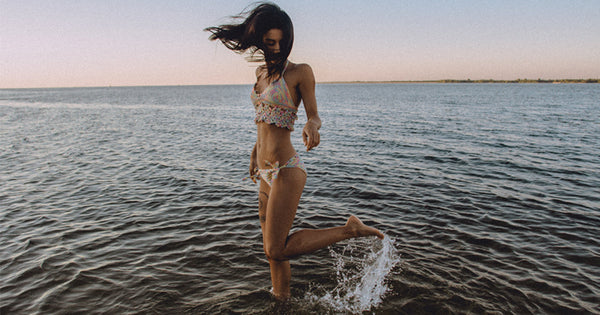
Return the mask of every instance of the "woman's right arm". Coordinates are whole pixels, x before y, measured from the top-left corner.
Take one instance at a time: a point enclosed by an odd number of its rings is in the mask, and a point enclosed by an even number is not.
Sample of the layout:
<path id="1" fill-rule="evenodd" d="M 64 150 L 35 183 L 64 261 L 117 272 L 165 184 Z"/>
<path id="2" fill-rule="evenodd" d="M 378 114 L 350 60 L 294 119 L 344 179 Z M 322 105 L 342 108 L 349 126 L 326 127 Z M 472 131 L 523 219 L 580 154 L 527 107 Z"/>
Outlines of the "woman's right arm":
<path id="1" fill-rule="evenodd" d="M 257 144 L 255 144 L 251 154 L 251 158 L 249 167 L 249 171 L 250 177 L 253 181 L 255 183 L 256 183 L 256 179 L 253 176 L 255 175 L 258 165 L 256 160 L 257 156 Z"/>
<path id="2" fill-rule="evenodd" d="M 255 177 L 256 171 L 258 167 L 257 160 L 257 150 L 258 138 L 257 141 L 254 146 L 251 154 L 251 158 L 249 167 L 249 171 L 250 177 L 253 181 L 255 183 L 257 183 Z M 260 75 L 262 71 L 260 66 L 256 69 L 255 73 L 257 78 L 257 84 L 260 77 Z M 256 83 L 253 88 L 254 90 L 256 87 Z"/>

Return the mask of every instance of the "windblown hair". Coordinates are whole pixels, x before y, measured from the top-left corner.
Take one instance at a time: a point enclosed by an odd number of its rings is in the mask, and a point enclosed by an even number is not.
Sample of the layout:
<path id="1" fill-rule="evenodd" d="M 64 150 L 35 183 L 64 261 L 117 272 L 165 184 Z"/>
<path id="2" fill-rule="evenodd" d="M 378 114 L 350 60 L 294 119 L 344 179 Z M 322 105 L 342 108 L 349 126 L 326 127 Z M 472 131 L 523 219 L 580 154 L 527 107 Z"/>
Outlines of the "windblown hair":
<path id="1" fill-rule="evenodd" d="M 285 63 L 292 49 L 294 38 L 293 25 L 289 16 L 275 4 L 268 2 L 263 2 L 258 4 L 253 9 L 244 11 L 237 16 L 230 17 L 236 20 L 243 20 L 242 22 L 222 25 L 214 27 L 209 27 L 204 30 L 212 33 L 209 37 L 210 40 L 220 40 L 228 49 L 242 54 L 248 52 L 247 61 L 258 62 L 267 61 L 268 76 L 273 77 L 281 74 L 285 66 Z M 282 31 L 283 37 L 280 43 L 280 52 L 275 54 L 268 51 L 263 42 L 263 37 L 270 29 L 278 29 Z"/>

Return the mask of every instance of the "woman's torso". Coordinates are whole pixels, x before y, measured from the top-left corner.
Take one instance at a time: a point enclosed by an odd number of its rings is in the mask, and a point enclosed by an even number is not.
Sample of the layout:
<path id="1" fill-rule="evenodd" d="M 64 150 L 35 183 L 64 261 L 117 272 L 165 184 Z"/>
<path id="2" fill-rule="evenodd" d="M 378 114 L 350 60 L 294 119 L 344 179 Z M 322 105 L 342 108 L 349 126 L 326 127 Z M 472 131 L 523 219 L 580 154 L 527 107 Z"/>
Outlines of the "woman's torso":
<path id="1" fill-rule="evenodd" d="M 292 130 L 278 125 L 262 121 L 257 122 L 257 123 L 257 161 L 260 168 L 266 168 L 265 161 L 273 162 L 278 161 L 283 164 L 296 153 L 291 142 L 290 136 Z M 260 77 L 254 87 L 253 94 L 253 100 L 268 89 L 273 88 L 273 84 L 278 85 L 275 88 L 285 89 L 282 93 L 288 93 L 288 100 L 283 102 L 282 106 L 292 108 L 296 111 L 301 100 L 301 96 L 297 88 L 298 83 L 298 79 L 294 70 L 296 65 L 289 62 L 283 73 L 283 77 L 268 82 L 264 75 Z"/>

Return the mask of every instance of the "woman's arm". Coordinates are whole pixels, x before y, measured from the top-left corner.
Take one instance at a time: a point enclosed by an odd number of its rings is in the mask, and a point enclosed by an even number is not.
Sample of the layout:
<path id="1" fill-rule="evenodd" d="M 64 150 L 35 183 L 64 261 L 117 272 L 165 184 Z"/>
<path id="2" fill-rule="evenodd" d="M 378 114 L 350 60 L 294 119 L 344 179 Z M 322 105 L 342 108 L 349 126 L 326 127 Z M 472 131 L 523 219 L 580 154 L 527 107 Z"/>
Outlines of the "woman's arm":
<path id="1" fill-rule="evenodd" d="M 299 65 L 301 77 L 299 84 L 299 89 L 305 109 L 307 117 L 307 122 L 302 133 L 303 141 L 308 151 L 320 144 L 320 136 L 318 131 L 321 127 L 321 120 L 318 114 L 317 104 L 315 94 L 315 80 L 313 72 L 310 66 L 305 64 Z"/>
<path id="2" fill-rule="evenodd" d="M 249 175 L 255 184 L 256 183 L 256 179 L 254 178 L 256 171 L 256 169 L 258 166 L 256 158 L 257 158 L 257 144 L 255 143 L 254 147 L 251 154 L 251 158 L 249 166 Z"/>

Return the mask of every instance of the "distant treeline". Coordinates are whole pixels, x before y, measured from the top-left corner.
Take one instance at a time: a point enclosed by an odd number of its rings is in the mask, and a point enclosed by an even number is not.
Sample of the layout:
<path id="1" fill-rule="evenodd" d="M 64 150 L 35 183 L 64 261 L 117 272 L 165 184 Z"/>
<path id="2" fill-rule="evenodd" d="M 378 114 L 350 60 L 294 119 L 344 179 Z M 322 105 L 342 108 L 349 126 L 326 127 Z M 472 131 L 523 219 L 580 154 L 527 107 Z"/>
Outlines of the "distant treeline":
<path id="1" fill-rule="evenodd" d="M 442 83 L 600 83 L 600 79 L 536 79 L 527 79 L 505 80 L 495 80 L 491 79 L 475 80 L 469 80 L 471 79 L 463 80 L 457 80 L 445 79 L 447 80 L 442 80 L 436 81 Z"/>
<path id="2" fill-rule="evenodd" d="M 387 83 L 600 83 L 600 79 L 527 79 L 505 80 L 484 79 L 476 80 L 466 79 L 468 80 L 443 79 L 445 80 L 432 80 L 410 81 L 353 81 L 331 82 L 319 82 L 322 83 Z"/>

